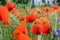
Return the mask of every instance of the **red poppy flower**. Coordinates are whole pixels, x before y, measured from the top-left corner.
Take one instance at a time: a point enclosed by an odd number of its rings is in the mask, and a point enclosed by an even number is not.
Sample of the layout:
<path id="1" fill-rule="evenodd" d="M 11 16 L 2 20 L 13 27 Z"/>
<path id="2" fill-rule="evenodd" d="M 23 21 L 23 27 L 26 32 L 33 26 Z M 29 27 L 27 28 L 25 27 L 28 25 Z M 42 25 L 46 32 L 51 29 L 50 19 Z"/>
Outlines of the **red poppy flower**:
<path id="1" fill-rule="evenodd" d="M 41 11 L 48 12 L 50 11 L 50 8 L 48 7 L 46 7 L 41 9 L 43 10 Z"/>
<path id="2" fill-rule="evenodd" d="M 49 33 L 51 29 L 50 25 L 50 21 L 48 21 L 45 17 L 41 17 L 40 20 L 41 21 L 36 21 L 36 23 L 32 25 L 32 27 L 30 31 L 32 34 L 43 34 L 47 36 Z"/>
<path id="3" fill-rule="evenodd" d="M 41 15 L 42 12 L 39 10 L 38 10 L 35 12 L 39 15 Z"/>
<path id="4" fill-rule="evenodd" d="M 59 6 L 55 5 L 54 5 L 51 7 L 55 10 L 59 8 Z"/>
<path id="5" fill-rule="evenodd" d="M 31 40 L 28 36 L 22 33 L 21 32 L 18 36 L 18 39 L 16 40 Z"/>
<path id="6" fill-rule="evenodd" d="M 25 16 L 27 17 L 21 16 L 22 17 L 17 20 L 21 20 L 24 21 L 25 20 L 27 22 L 31 22 L 35 21 L 38 17 L 38 15 L 32 14 L 29 15 Z"/>
<path id="7" fill-rule="evenodd" d="M 24 16 L 21 16 L 21 19 L 22 21 L 26 19 L 25 18 Z"/>
<path id="8" fill-rule="evenodd" d="M 26 19 L 24 18 L 26 17 L 22 16 L 19 18 L 18 19 L 19 22 L 20 20 L 23 21 Z"/>
<path id="9" fill-rule="evenodd" d="M 12 11 L 15 16 L 18 16 L 19 12 L 16 8 L 13 8 Z"/>
<path id="10" fill-rule="evenodd" d="M 20 32 L 24 33 L 26 36 L 28 33 L 28 32 L 26 28 L 26 23 L 24 21 L 22 24 L 17 27 L 13 33 L 14 39 L 20 34 Z"/>
<path id="11" fill-rule="evenodd" d="M 43 30 L 43 34 L 47 36 L 50 31 L 51 31 L 51 27 L 48 25 L 44 25 Z"/>
<path id="12" fill-rule="evenodd" d="M 5 23 L 10 24 L 10 19 L 9 21 L 10 15 L 9 17 L 9 12 L 6 7 L 2 6 L 0 6 L 0 21 L 2 21 L 5 25 Z"/>
<path id="13" fill-rule="evenodd" d="M 11 2 L 8 2 L 6 5 L 6 6 L 9 11 L 13 9 L 15 6 L 15 4 Z"/>
<path id="14" fill-rule="evenodd" d="M 50 25 L 50 21 L 46 18 L 44 17 L 40 17 L 40 20 L 43 25 L 47 25 L 45 24 Z"/>
<path id="15" fill-rule="evenodd" d="M 33 24 L 30 31 L 33 35 L 34 34 L 40 35 L 41 34 L 43 30 L 43 26 L 42 25 L 38 23 L 39 24 Z"/>
<path id="16" fill-rule="evenodd" d="M 28 22 L 32 22 L 38 18 L 38 15 L 33 14 L 29 14 L 31 15 L 26 16 L 26 21 Z"/>

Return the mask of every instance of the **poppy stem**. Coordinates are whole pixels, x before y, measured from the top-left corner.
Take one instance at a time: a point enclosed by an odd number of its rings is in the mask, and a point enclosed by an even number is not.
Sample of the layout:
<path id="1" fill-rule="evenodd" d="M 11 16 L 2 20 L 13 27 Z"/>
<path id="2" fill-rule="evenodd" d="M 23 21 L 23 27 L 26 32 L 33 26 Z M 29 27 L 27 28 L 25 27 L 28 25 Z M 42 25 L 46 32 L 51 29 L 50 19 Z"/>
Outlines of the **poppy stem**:
<path id="1" fill-rule="evenodd" d="M 57 13 L 55 13 L 55 30 L 56 32 L 57 24 Z"/>
<path id="2" fill-rule="evenodd" d="M 2 27 L 2 23 L 0 21 L 0 26 L 1 26 L 0 29 L 0 40 L 3 40 L 2 28 L 1 27 Z"/>
<path id="3" fill-rule="evenodd" d="M 59 38 L 57 39 L 59 40 Z"/>
<path id="4" fill-rule="evenodd" d="M 38 35 L 38 40 L 42 40 L 42 34 L 40 35 Z"/>
<path id="5" fill-rule="evenodd" d="M 0 24 L 1 28 L 0 26 L 1 30 L 0 28 L 1 32 L 0 38 L 2 38 L 0 40 L 5 40 L 4 28 L 2 21 Z"/>
<path id="6" fill-rule="evenodd" d="M 17 19 L 13 14 L 10 14 L 10 16 L 16 25 L 19 25 L 20 24 Z"/>

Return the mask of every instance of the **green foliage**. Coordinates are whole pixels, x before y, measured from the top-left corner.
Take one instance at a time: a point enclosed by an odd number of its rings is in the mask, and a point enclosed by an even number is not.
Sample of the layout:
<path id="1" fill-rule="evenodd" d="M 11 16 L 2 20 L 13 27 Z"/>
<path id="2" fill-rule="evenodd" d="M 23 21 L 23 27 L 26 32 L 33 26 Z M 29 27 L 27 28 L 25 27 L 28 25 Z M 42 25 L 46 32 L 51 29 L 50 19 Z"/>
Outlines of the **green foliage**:
<path id="1" fill-rule="evenodd" d="M 1 4 L 4 5 L 6 4 L 6 0 L 0 0 Z"/>
<path id="2" fill-rule="evenodd" d="M 26 4 L 30 1 L 28 0 L 13 0 L 13 2 L 18 3 Z"/>
<path id="3" fill-rule="evenodd" d="M 19 1 L 17 0 L 11 0 L 15 3 L 17 3 Z"/>
<path id="4" fill-rule="evenodd" d="M 27 4 L 29 0 L 18 0 L 18 3 Z"/>
<path id="5" fill-rule="evenodd" d="M 18 9 L 23 8 L 29 8 L 27 7 L 31 8 L 31 6 L 28 2 L 28 4 L 19 4 L 16 6 Z"/>
<path id="6" fill-rule="evenodd" d="M 30 1 L 28 0 L 0 0 L 0 4 L 3 5 L 7 5 L 5 4 L 9 1 L 11 1 L 17 4 L 19 3 L 22 4 L 26 4 Z"/>

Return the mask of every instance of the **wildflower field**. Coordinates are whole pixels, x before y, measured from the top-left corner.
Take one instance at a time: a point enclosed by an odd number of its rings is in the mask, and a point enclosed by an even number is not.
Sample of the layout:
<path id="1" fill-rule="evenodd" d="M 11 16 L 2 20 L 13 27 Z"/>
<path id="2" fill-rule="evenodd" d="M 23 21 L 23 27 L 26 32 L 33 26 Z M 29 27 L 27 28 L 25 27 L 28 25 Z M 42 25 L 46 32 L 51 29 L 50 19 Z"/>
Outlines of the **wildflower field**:
<path id="1" fill-rule="evenodd" d="M 0 7 L 0 40 L 60 40 L 60 6 L 54 5 L 50 7 L 51 6 L 44 6 L 46 7 L 42 6 L 31 8 L 31 6 L 27 5 L 29 6 L 25 6 L 25 9 L 23 6 L 21 9 L 21 6 L 17 5 L 12 2 L 7 2 L 7 4 L 3 6 L 1 4 Z"/>

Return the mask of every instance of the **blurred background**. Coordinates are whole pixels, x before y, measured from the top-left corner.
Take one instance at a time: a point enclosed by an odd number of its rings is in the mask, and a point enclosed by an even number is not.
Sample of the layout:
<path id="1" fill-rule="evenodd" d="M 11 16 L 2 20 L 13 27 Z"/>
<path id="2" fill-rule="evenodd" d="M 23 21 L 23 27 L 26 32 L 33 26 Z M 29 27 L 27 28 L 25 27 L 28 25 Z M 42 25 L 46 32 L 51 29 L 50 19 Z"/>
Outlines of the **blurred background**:
<path id="1" fill-rule="evenodd" d="M 51 5 L 49 6 L 55 5 L 59 5 L 60 4 L 60 0 L 0 0 L 0 5 L 4 5 L 9 1 L 13 2 L 18 5 L 19 4 L 30 4 L 39 6 L 44 5 Z"/>
<path id="2" fill-rule="evenodd" d="M 27 27 L 26 27 L 28 32 L 28 37 L 27 38 L 30 37 L 33 40 L 34 39 L 34 40 L 60 40 L 60 0 L 0 0 L 0 25 L 2 26 L 0 27 L 0 40 L 14 40 L 14 38 L 13 37 L 16 35 L 13 36 L 13 34 L 15 31 L 17 32 L 16 29 L 18 25 L 20 25 L 24 21 L 25 22 L 27 19 L 29 22 L 27 22 Z M 47 34 L 50 34 L 47 37 L 46 34 L 41 34 L 40 36 L 39 33 L 41 30 L 37 29 L 37 27 L 34 28 L 34 27 L 32 27 L 33 29 L 34 33 L 36 29 L 38 30 L 36 31 L 37 33 L 36 34 L 33 34 L 30 32 L 31 27 L 35 23 L 35 24 L 39 24 L 40 22 L 39 20 L 41 20 L 40 18 L 42 17 L 42 19 L 43 21 L 46 22 L 46 24 L 48 24 L 48 26 L 46 25 L 46 27 L 44 27 L 45 28 L 44 31 L 47 31 L 43 33 L 47 33 Z M 26 37 L 24 36 L 25 34 L 23 34 L 22 40 L 25 40 L 23 38 Z M 19 29 L 18 32 L 20 32 L 20 30 L 22 28 L 22 30 L 24 29 L 21 27 L 20 29 L 18 28 Z M 11 24 L 9 26 L 8 25 L 4 25 L 4 24 Z M 2 20 L 2 17 L 4 19 L 6 18 L 6 20 Z M 23 31 L 22 33 L 25 33 L 26 30 Z M 43 26 L 45 23 L 43 23 L 41 22 Z M 1 20 L 5 22 L 1 22 Z M 7 7 L 4 9 L 4 7 Z M 40 24 L 38 28 L 40 27 Z M 8 21 L 7 19 L 9 19 Z M 38 19 L 37 21 L 36 19 Z M 51 27 L 49 27 L 50 25 Z M 56 30 L 58 30 L 57 32 Z M 36 23 L 35 20 L 36 20 Z M 21 25 L 24 26 L 24 25 Z M 55 33 L 56 33 L 56 36 Z M 9 3 L 9 2 L 11 2 Z M 1 6 L 1 5 L 3 5 Z M 42 7 L 42 6 L 44 6 Z M 6 9 L 6 8 L 8 8 Z M 9 22 L 9 21 L 11 21 Z M 47 23 L 47 22 L 49 22 Z M 42 29 L 40 28 L 40 29 Z M 52 28 L 50 29 L 50 28 Z M 53 29 L 51 30 L 51 29 Z M 40 31 L 38 32 L 38 31 Z M 57 33 L 59 33 L 57 34 Z M 1 9 L 2 8 L 2 9 Z M 9 16 L 10 16 L 10 17 Z M 44 19 L 44 20 L 43 19 Z M 3 25 L 2 25 L 3 24 Z M 58 29 L 57 29 L 58 28 Z M 21 38 L 21 37 L 20 38 Z"/>

